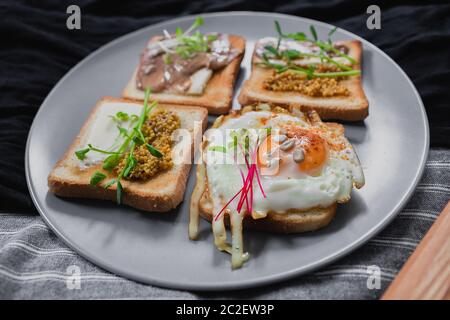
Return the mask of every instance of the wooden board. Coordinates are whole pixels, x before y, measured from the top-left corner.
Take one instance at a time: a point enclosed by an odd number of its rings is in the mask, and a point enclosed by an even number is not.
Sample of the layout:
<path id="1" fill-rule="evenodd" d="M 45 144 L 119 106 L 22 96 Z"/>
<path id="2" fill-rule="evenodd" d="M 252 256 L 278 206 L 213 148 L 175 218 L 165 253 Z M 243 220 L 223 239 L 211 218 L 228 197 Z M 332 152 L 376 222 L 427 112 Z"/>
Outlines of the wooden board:
<path id="1" fill-rule="evenodd" d="M 383 300 L 424 299 L 443 299 L 450 300 L 450 201 L 427 233 L 414 252 L 408 260 L 382 297 Z"/>

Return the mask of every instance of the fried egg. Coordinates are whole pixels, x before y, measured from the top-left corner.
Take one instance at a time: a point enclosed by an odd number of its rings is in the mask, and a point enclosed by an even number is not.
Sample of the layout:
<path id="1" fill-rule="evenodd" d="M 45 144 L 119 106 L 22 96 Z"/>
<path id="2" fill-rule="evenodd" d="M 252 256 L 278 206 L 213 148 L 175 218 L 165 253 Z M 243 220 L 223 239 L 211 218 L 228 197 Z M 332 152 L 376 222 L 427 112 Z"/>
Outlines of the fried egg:
<path id="1" fill-rule="evenodd" d="M 271 133 L 259 145 L 257 152 L 257 161 L 261 176 L 261 182 L 266 195 L 265 199 L 260 191 L 254 194 L 253 207 L 260 217 L 264 217 L 270 210 L 279 213 L 286 212 L 290 209 L 306 209 L 319 206 L 326 207 L 336 202 L 342 203 L 350 200 L 350 194 L 353 184 L 358 187 L 364 186 L 364 177 L 361 166 L 353 148 L 343 136 L 322 122 L 320 126 L 313 126 L 303 119 L 286 114 L 279 114 L 266 111 L 250 111 L 238 117 L 229 119 L 219 128 L 219 132 L 208 136 L 208 145 L 222 145 L 226 148 L 224 141 L 224 137 L 229 141 L 231 129 L 249 128 L 258 129 L 271 128 Z M 239 170 L 247 171 L 245 163 L 237 164 L 233 161 L 233 150 L 227 150 L 225 156 L 208 147 L 206 157 L 208 183 L 214 197 L 214 203 L 222 207 L 226 200 L 231 198 L 242 185 L 242 178 Z M 254 185 L 255 191 L 259 187 Z"/>

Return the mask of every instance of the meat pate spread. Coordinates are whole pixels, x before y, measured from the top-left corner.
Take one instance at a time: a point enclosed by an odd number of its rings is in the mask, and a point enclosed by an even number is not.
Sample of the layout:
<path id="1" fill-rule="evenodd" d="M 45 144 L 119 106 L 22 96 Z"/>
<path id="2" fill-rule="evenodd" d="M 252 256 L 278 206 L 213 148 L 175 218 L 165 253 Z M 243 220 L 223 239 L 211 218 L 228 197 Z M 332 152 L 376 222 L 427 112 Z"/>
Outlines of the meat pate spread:
<path id="1" fill-rule="evenodd" d="M 174 36 L 166 37 L 160 37 L 149 44 L 141 55 L 140 62 L 138 69 L 136 83 L 138 89 L 143 90 L 147 88 L 151 88 L 152 92 L 164 92 L 180 94 L 201 94 L 204 86 L 211 76 L 212 72 L 222 69 L 243 52 L 231 46 L 229 36 L 225 34 L 206 34 L 201 36 L 206 43 L 205 50 L 193 53 L 186 57 L 181 54 L 176 50 L 178 46 L 183 46 Z M 194 82 L 203 82 L 199 84 Z"/>

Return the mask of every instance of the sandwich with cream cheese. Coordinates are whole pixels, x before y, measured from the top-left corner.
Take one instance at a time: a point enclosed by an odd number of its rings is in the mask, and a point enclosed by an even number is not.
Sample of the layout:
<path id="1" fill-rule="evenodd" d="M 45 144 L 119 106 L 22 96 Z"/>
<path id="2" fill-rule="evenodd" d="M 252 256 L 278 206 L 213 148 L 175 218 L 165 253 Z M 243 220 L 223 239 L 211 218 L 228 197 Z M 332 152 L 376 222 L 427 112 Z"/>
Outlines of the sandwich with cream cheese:
<path id="1" fill-rule="evenodd" d="M 182 201 L 191 164 L 194 142 L 194 135 L 199 135 L 206 128 L 207 112 L 204 108 L 189 106 L 177 106 L 149 102 L 148 95 L 144 102 L 106 97 L 101 99 L 91 113 L 75 140 L 55 166 L 48 177 L 49 191 L 61 197 L 74 198 L 88 198 L 110 200 L 146 211 L 159 212 L 167 212 L 174 208 Z"/>

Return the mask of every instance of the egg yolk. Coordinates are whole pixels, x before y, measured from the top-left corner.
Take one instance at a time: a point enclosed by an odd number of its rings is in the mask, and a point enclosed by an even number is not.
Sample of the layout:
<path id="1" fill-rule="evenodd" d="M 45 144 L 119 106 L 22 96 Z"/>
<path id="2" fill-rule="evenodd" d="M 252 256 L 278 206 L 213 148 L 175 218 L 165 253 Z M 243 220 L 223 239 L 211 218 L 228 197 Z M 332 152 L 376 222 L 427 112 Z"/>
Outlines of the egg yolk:
<path id="1" fill-rule="evenodd" d="M 269 135 L 260 145 L 258 151 L 258 165 L 266 169 L 276 165 L 278 170 L 274 173 L 275 168 L 272 168 L 271 174 L 276 174 L 286 172 L 292 172 L 292 169 L 311 175 L 315 175 L 319 173 L 327 159 L 327 152 L 326 141 L 318 134 L 310 130 L 296 127 L 292 127 L 287 129 L 286 137 L 279 138 L 281 136 Z M 295 143 L 286 143 L 286 141 L 292 141 Z M 295 150 L 299 150 L 295 156 L 294 154 Z M 300 152 L 300 158 L 297 156 Z M 285 144 L 283 149 L 283 143 Z"/>

